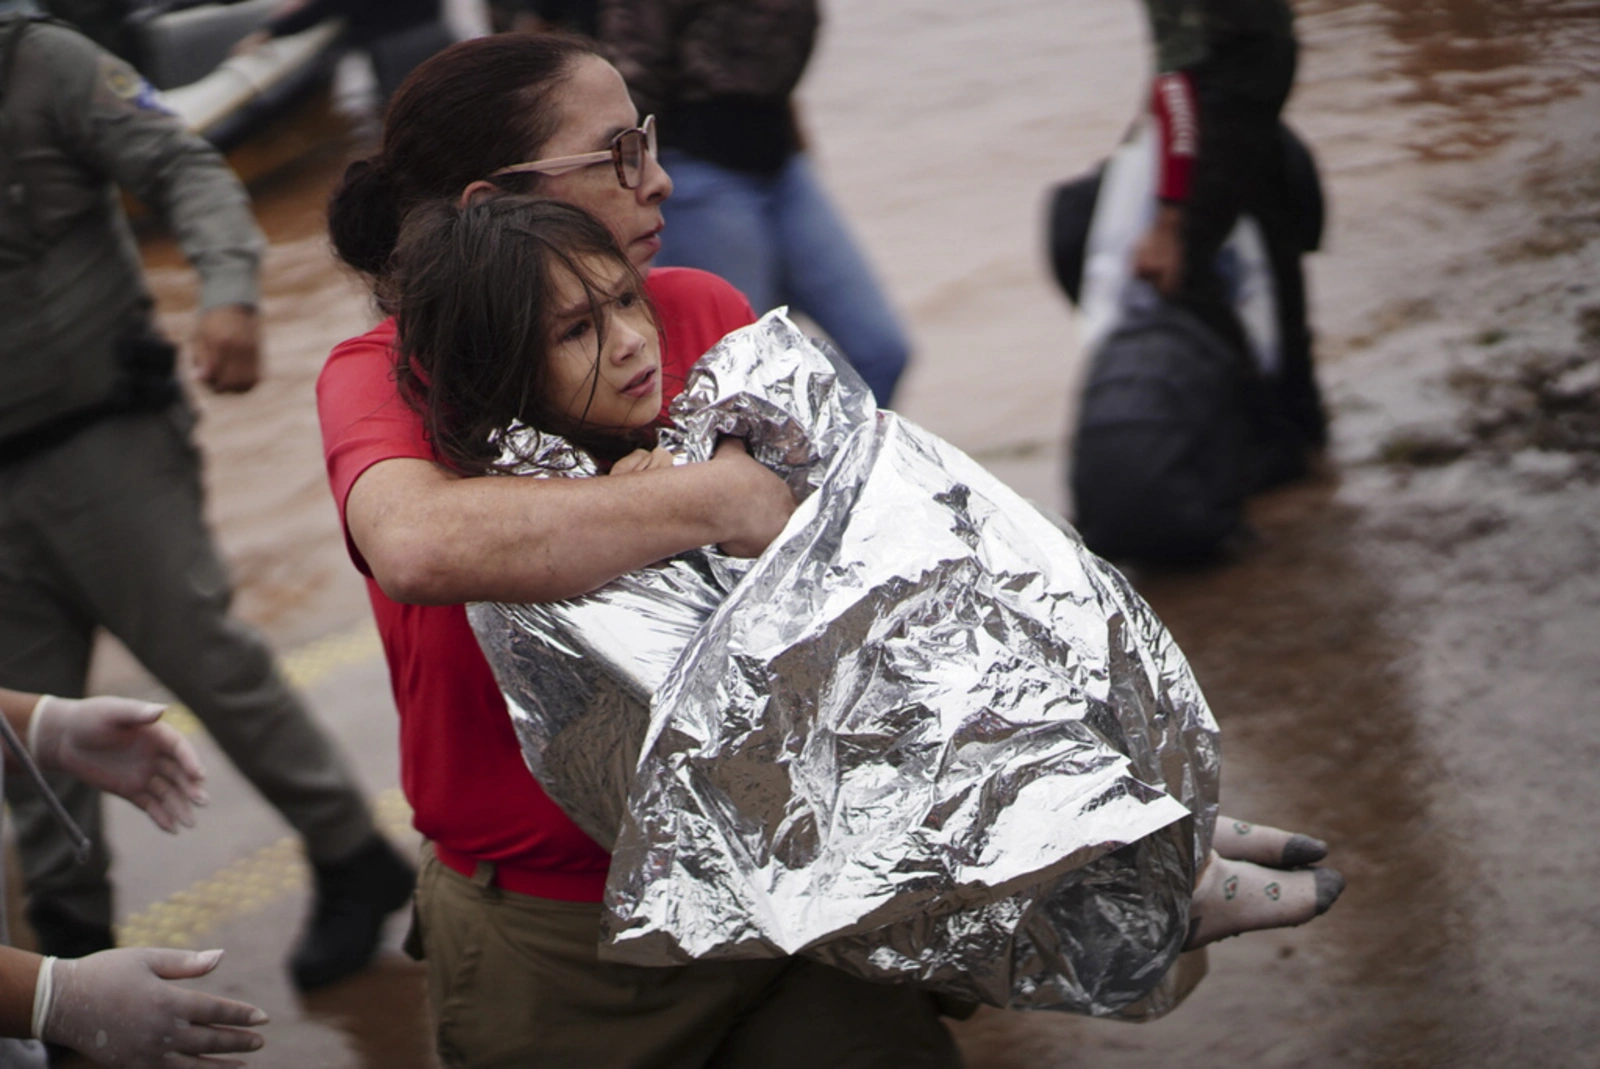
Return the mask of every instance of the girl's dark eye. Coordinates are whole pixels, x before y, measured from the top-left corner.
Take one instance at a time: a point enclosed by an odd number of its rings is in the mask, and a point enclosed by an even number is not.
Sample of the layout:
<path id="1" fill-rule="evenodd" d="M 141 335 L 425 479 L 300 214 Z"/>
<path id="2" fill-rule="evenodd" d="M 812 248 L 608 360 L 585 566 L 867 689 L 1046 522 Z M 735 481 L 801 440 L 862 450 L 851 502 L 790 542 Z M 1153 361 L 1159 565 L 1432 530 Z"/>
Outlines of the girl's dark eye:
<path id="1" fill-rule="evenodd" d="M 587 317 L 575 321 L 564 331 L 561 337 L 561 341 L 571 341 L 580 339 L 586 334 L 591 325 Z"/>
<path id="2" fill-rule="evenodd" d="M 629 290 L 619 295 L 616 300 L 619 307 L 623 309 L 628 309 L 633 307 L 639 303 L 640 298 L 638 292 Z"/>

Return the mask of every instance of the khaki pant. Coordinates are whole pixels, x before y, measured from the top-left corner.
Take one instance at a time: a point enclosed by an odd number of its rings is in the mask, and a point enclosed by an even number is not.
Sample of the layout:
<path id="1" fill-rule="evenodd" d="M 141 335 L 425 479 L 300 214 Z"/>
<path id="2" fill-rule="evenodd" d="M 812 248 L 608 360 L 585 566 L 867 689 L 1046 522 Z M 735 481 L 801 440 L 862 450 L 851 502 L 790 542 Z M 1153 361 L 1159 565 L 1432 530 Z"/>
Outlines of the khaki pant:
<path id="1" fill-rule="evenodd" d="M 61 444 L 11 463 L 0 457 L 0 685 L 70 697 L 82 696 L 96 627 L 104 627 L 118 637 L 147 669 L 195 713 L 235 765 L 302 836 L 314 860 L 332 860 L 350 852 L 375 830 L 370 811 L 341 755 L 279 673 L 270 650 L 255 630 L 229 616 L 231 585 L 203 522 L 199 456 L 189 437 L 194 417 L 181 402 L 161 412 L 131 413 L 100 420 Z M 77 867 L 68 841 L 26 781 L 7 784 L 31 904 L 48 903 L 85 923 L 110 924 L 109 852 L 104 844 L 99 791 L 56 773 L 49 780 L 96 847 L 89 862 Z"/>
<path id="2" fill-rule="evenodd" d="M 425 848 L 418 884 L 418 917 L 440 1058 L 448 1069 L 551 1067 L 638 1069 L 772 1069 L 828 1067 L 832 1069 L 955 1069 L 961 1058 L 929 995 L 909 987 L 873 984 L 803 959 L 702 963 L 681 967 L 647 968 L 600 962 L 597 955 L 600 905 L 547 900 L 496 889 L 488 865 L 470 880 L 444 866 Z"/>

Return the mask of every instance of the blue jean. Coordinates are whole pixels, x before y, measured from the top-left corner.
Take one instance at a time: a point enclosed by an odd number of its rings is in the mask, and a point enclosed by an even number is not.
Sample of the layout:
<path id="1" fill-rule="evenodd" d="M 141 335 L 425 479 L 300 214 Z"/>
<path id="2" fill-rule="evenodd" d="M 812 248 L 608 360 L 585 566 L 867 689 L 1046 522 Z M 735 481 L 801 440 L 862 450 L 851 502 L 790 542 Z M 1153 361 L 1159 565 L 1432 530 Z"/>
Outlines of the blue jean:
<path id="1" fill-rule="evenodd" d="M 785 302 L 814 320 L 833 340 L 871 388 L 880 406 L 887 407 L 908 360 L 908 343 L 902 327 L 840 217 L 823 190 L 806 155 L 797 153 L 772 177 L 729 170 L 677 151 L 664 149 L 661 159 L 675 186 L 663 208 L 666 224 L 658 264 L 699 268 L 722 276 L 743 292 L 759 314 Z"/>

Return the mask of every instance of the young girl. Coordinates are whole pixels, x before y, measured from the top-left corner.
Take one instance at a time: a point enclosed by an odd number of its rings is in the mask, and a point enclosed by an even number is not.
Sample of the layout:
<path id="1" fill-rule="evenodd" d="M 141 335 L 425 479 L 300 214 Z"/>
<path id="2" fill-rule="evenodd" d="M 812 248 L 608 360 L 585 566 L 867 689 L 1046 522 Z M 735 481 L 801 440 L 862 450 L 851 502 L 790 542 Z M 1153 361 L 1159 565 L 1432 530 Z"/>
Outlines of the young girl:
<path id="1" fill-rule="evenodd" d="M 502 432 L 517 422 L 563 438 L 591 453 L 606 470 L 621 473 L 671 463 L 670 455 L 651 453 L 669 381 L 675 394 L 689 368 L 681 360 L 667 361 L 655 312 L 638 273 L 603 226 L 580 209 L 558 201 L 528 197 L 480 195 L 465 209 L 437 202 L 409 216 L 395 255 L 401 266 L 392 284 L 402 359 L 395 369 L 400 392 L 422 415 L 441 458 L 465 475 L 513 470 L 526 456 L 504 456 Z"/>
<path id="2" fill-rule="evenodd" d="M 393 265 L 401 357 L 397 377 L 402 394 L 422 415 L 441 458 L 466 475 L 519 470 L 537 462 L 542 435 L 555 435 L 585 450 L 610 477 L 640 477 L 674 462 L 670 454 L 654 446 L 663 397 L 680 386 L 688 368 L 662 347 L 658 325 L 638 275 L 604 227 L 569 205 L 522 196 L 481 196 L 464 207 L 442 202 L 421 207 L 407 219 Z M 1325 911 L 1342 890 L 1344 880 L 1330 868 L 1302 868 L 1326 855 L 1325 845 L 1303 836 L 1222 818 L 1216 831 L 1214 852 L 1201 867 L 1190 911 L 1189 950 L 1247 930 L 1299 924 Z M 507 435 L 516 424 L 536 433 Z"/>

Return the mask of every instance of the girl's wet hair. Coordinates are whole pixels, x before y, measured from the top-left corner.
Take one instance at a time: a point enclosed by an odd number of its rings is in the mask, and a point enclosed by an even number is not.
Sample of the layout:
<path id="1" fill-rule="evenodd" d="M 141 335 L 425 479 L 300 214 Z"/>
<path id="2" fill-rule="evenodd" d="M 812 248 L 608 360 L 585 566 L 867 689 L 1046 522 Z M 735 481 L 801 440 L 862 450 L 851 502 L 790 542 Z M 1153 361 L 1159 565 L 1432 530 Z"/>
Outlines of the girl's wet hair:
<path id="1" fill-rule="evenodd" d="M 336 254 L 347 264 L 377 279 L 385 273 L 406 213 L 423 201 L 459 196 L 467 186 L 501 167 L 535 158 L 556 132 L 561 118 L 554 98 L 582 58 L 598 55 L 594 42 L 571 35 L 514 33 L 482 37 L 457 43 L 421 63 L 398 88 L 386 111 L 381 152 L 351 164 L 329 202 L 329 231 Z M 538 175 L 516 175 L 496 183 L 515 192 L 531 192 L 537 185 Z"/>
<path id="2" fill-rule="evenodd" d="M 575 206 L 546 198 L 499 194 L 478 197 L 464 207 L 447 200 L 418 205 L 405 220 L 384 286 L 385 296 L 397 309 L 399 357 L 395 376 L 401 396 L 422 416 L 427 433 L 441 461 L 466 475 L 504 471 L 526 462 L 538 442 L 528 442 L 521 454 L 502 455 L 501 433 L 517 422 L 566 439 L 608 462 L 655 441 L 654 426 L 627 432 L 575 422 L 548 405 L 549 353 L 555 341 L 557 283 L 567 271 L 582 283 L 594 315 L 597 368 L 606 337 L 599 303 L 616 296 L 612 276 L 597 277 L 596 266 L 616 265 L 655 319 L 641 277 L 603 224 Z"/>

